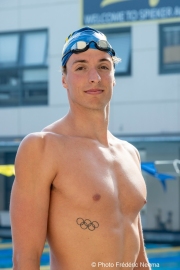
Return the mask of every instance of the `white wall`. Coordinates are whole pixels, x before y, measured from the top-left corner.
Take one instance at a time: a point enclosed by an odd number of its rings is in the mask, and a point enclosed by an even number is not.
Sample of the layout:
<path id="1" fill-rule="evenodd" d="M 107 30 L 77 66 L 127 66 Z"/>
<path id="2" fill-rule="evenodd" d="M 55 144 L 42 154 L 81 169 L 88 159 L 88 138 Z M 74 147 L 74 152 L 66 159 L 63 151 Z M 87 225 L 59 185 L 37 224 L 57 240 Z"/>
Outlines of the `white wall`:
<path id="1" fill-rule="evenodd" d="M 112 132 L 116 134 L 130 134 L 163 133 L 171 133 L 180 132 L 180 74 L 159 75 L 159 42 L 158 27 L 157 23 L 151 22 L 149 23 L 133 25 L 132 30 L 132 76 L 121 78 L 123 77 L 116 78 L 116 84 L 112 101 L 112 107 L 111 117 L 112 123 L 110 127 Z"/>
<path id="2" fill-rule="evenodd" d="M 128 77 L 117 77 L 115 89 L 111 107 L 110 126 L 110 130 L 115 134 L 163 133 L 180 132 L 180 74 L 164 75 L 159 75 L 158 65 L 159 55 L 159 44 L 158 25 L 153 21 L 148 23 L 136 24 L 132 26 L 132 75 Z M 9 0 L 11 1 L 0 0 L 0 32 L 9 31 L 24 30 L 46 28 L 49 30 L 49 106 L 43 107 L 34 106 L 29 108 L 25 107 L 5 108 L 0 109 L 0 136 L 10 136 L 25 135 L 30 132 L 41 130 L 43 126 L 47 125 L 61 117 L 68 111 L 68 104 L 66 91 L 61 84 L 61 74 L 60 70 L 61 60 L 61 51 L 66 37 L 72 32 L 80 27 L 80 2 L 77 0 L 31 0 Z M 38 115 L 37 119 L 34 118 Z"/>
<path id="3" fill-rule="evenodd" d="M 45 126 L 58 119 L 67 113 L 69 107 L 67 98 L 66 91 L 61 84 L 61 74 L 60 70 L 61 64 L 61 52 L 65 39 L 68 35 L 79 27 L 80 18 L 79 17 L 80 8 L 77 0 L 64 0 L 59 1 L 51 0 L 40 0 L 38 1 L 34 0 L 30 1 L 26 0 L 8 1 L 0 1 L 0 31 L 14 31 L 47 28 L 49 32 L 49 106 L 36 106 L 24 107 L 0 108 L 0 136 L 23 136 L 28 133 L 41 130 Z"/>

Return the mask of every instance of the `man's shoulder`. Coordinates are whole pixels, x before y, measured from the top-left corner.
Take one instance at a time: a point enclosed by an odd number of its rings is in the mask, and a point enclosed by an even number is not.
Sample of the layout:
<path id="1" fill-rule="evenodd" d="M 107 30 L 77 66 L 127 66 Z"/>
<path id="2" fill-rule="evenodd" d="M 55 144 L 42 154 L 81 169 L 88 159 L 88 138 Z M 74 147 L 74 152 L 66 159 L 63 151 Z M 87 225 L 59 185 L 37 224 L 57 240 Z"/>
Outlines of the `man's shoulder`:
<path id="1" fill-rule="evenodd" d="M 18 149 L 16 157 L 15 162 L 16 175 L 19 175 L 26 170 L 28 173 L 33 167 L 33 170 L 40 171 L 41 169 L 49 174 L 52 169 L 56 171 L 57 166 L 56 162 L 57 158 L 57 145 L 56 140 L 51 138 L 54 138 L 55 134 L 49 132 L 45 132 L 44 131 L 40 132 L 36 132 L 28 134 L 22 141 Z M 51 166 L 48 165 L 51 164 Z"/>
<path id="2" fill-rule="evenodd" d="M 31 133 L 26 136 L 25 136 L 20 145 L 21 148 L 28 147 L 28 146 L 35 147 L 39 147 L 44 146 L 45 142 L 46 144 L 49 137 L 52 137 L 52 133 L 43 131 L 39 131 L 41 132 L 35 132 Z"/>
<path id="3" fill-rule="evenodd" d="M 55 133 L 46 131 L 39 131 L 41 132 L 37 132 L 31 133 L 24 137 L 24 138 L 21 142 L 18 151 L 18 153 L 21 152 L 26 155 L 36 155 L 36 157 L 44 155 L 45 153 L 49 153 L 50 154 L 52 148 L 56 149 L 56 148 L 57 141 L 60 141 L 60 133 L 59 135 Z"/>
<path id="4" fill-rule="evenodd" d="M 54 122 L 53 122 L 45 127 L 43 128 L 41 132 L 44 133 L 60 134 L 64 132 L 63 131 L 65 127 L 64 121 L 65 117 L 63 118 L 61 118 Z"/>
<path id="5" fill-rule="evenodd" d="M 134 159 L 139 163 L 140 161 L 140 156 L 138 151 L 136 147 L 130 143 L 124 140 L 118 139 L 117 138 L 117 143 L 118 147 L 121 147 L 122 148 L 130 154 L 133 158 Z"/>

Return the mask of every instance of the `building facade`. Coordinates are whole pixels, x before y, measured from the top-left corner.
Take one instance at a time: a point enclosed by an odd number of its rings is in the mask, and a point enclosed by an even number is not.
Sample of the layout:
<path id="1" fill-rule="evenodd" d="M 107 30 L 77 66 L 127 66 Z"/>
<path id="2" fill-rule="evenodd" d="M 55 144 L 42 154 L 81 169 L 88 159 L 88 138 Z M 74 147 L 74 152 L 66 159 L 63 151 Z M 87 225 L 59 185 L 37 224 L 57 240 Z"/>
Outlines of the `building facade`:
<path id="1" fill-rule="evenodd" d="M 65 115 L 69 109 L 66 91 L 61 84 L 61 51 L 66 37 L 79 27 L 89 25 L 104 32 L 117 53 L 122 60 L 116 67 L 116 84 L 111 104 L 111 108 L 109 129 L 118 138 L 127 140 L 136 146 L 140 152 L 142 161 L 172 161 L 180 158 L 180 3 L 176 0 L 138 0 L 134 1 L 96 0 L 91 1 L 85 0 L 30 0 L 0 0 L 0 164 L 13 164 L 17 149 L 21 140 L 29 133 L 42 130 L 42 128 Z M 160 181 L 154 177 L 144 174 L 148 192 L 148 201 L 142 212 L 142 219 L 144 228 L 151 229 L 159 229 L 180 230 L 180 179 L 172 164 L 157 165 L 159 171 L 176 176 L 176 180 L 167 180 L 167 188 L 165 192 Z M 8 210 L 11 188 L 14 178 L 0 175 L 0 211 Z"/>

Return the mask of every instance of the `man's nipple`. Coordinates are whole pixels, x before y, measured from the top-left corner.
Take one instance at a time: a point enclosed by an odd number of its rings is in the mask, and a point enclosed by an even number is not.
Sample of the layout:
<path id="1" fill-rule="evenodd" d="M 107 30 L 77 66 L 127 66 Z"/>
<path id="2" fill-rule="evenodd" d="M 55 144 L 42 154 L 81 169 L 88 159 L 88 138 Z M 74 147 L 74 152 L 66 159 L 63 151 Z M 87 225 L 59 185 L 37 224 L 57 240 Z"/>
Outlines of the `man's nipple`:
<path id="1" fill-rule="evenodd" d="M 93 197 L 92 197 L 94 201 L 99 201 L 101 199 L 101 195 L 97 193 L 98 194 L 93 195 Z"/>

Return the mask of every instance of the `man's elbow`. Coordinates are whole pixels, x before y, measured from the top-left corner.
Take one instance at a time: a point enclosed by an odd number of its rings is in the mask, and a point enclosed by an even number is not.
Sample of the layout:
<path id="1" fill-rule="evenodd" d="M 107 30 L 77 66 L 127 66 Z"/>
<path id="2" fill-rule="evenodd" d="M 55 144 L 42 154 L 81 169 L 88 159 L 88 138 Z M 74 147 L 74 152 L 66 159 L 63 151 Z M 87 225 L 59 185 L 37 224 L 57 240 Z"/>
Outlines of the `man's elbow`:
<path id="1" fill-rule="evenodd" d="M 39 270 L 40 268 L 40 259 L 38 255 L 36 256 L 31 256 L 30 254 L 25 256 L 26 255 L 20 254 L 22 253 L 15 252 L 13 255 L 13 270 L 33 270 Z"/>

